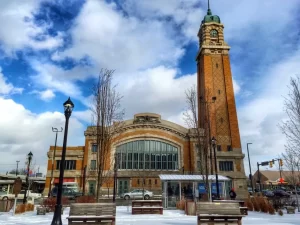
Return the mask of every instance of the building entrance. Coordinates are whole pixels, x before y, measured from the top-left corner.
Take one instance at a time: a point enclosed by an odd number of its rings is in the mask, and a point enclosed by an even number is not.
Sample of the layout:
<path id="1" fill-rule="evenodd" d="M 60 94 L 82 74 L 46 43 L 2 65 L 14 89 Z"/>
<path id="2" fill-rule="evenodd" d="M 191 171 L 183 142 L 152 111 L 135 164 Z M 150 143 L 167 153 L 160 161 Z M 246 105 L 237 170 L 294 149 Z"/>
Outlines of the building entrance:
<path id="1" fill-rule="evenodd" d="M 129 181 L 126 179 L 127 180 L 122 179 L 118 179 L 118 195 L 120 195 L 129 191 L 128 188 L 129 184 L 128 186 Z"/>

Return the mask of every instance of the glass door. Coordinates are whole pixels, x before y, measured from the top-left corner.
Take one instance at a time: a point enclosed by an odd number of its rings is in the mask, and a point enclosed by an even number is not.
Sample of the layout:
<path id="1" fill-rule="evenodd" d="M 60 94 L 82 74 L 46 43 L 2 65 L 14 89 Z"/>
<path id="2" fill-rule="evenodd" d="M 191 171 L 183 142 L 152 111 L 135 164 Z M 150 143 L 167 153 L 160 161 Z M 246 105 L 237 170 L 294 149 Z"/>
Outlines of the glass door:
<path id="1" fill-rule="evenodd" d="M 119 180 L 118 178 L 118 195 L 128 192 L 128 180 Z"/>

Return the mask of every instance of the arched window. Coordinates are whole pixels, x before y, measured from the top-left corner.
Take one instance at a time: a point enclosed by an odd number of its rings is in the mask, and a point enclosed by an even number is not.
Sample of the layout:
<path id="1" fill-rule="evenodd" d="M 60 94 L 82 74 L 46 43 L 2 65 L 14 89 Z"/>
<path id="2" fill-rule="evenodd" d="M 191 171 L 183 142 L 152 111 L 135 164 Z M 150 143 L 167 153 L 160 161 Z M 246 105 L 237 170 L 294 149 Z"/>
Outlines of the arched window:
<path id="1" fill-rule="evenodd" d="M 174 146 L 164 142 L 153 140 L 140 140 L 136 141 L 130 142 L 117 146 L 116 150 L 118 162 L 118 169 L 149 170 L 178 170 L 178 148 Z"/>
<path id="2" fill-rule="evenodd" d="M 218 36 L 218 31 L 214 29 L 210 31 L 210 36 L 213 38 L 217 38 Z"/>

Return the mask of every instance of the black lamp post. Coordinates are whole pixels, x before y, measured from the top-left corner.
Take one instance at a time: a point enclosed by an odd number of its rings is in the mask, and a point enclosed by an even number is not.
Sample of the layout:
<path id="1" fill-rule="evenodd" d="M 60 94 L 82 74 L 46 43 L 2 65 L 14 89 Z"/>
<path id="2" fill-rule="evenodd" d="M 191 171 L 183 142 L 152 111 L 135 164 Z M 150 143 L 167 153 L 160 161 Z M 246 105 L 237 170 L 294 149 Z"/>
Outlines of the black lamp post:
<path id="1" fill-rule="evenodd" d="M 117 154 L 115 154 L 115 158 L 114 169 L 114 181 L 113 196 L 113 202 L 115 202 L 117 193 L 117 176 L 119 175 L 117 175 L 119 163 L 118 165 L 119 162 L 119 158 L 118 160 Z"/>
<path id="2" fill-rule="evenodd" d="M 24 194 L 23 203 L 24 204 L 26 204 L 27 200 L 27 194 L 29 186 L 29 180 L 30 164 L 33 156 L 32 152 L 29 152 L 28 157 L 28 165 L 27 169 L 26 184 L 26 190 Z"/>
<path id="3" fill-rule="evenodd" d="M 219 188 L 218 173 L 217 163 L 216 150 L 216 142 L 217 142 L 215 138 L 213 136 L 211 140 L 213 146 L 214 152 L 215 169 L 216 183 L 217 195 L 217 199 L 220 199 Z"/>
<path id="4" fill-rule="evenodd" d="M 61 215 L 62 207 L 62 202 L 61 204 L 62 196 L 62 190 L 64 173 L 65 163 L 66 148 L 67 142 L 68 127 L 69 119 L 73 110 L 74 106 L 73 102 L 70 100 L 70 96 L 67 101 L 63 104 L 64 108 L 64 112 L 66 120 L 65 124 L 64 135 L 63 143 L 62 156 L 60 164 L 60 171 L 59 182 L 58 187 L 57 196 L 54 214 L 53 219 L 51 225 L 62 225 Z"/>

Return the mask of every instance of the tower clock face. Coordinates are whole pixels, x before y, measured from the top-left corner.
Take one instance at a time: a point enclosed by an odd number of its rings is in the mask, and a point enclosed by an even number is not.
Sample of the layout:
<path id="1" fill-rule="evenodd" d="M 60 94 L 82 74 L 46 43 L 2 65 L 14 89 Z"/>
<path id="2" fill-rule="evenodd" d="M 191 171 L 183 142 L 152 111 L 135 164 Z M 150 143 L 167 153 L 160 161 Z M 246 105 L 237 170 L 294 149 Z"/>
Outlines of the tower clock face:
<path id="1" fill-rule="evenodd" d="M 213 38 L 217 38 L 218 36 L 218 31 L 214 29 L 210 31 L 210 36 Z"/>

